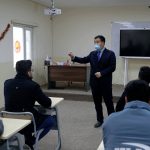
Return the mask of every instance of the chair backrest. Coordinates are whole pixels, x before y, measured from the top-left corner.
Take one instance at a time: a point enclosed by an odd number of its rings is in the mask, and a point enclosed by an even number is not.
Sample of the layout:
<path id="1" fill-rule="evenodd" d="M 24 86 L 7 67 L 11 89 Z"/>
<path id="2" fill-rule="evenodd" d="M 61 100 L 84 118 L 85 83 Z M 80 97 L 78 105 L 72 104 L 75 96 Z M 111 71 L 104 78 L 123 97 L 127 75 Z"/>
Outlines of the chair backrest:
<path id="1" fill-rule="evenodd" d="M 36 125 L 34 117 L 32 113 L 30 112 L 15 112 L 1 111 L 0 114 L 1 117 L 4 118 L 8 118 L 19 119 L 23 119 L 30 120 L 33 122 L 34 130 L 34 134 L 36 138 L 36 133 L 37 133 L 36 129 Z"/>

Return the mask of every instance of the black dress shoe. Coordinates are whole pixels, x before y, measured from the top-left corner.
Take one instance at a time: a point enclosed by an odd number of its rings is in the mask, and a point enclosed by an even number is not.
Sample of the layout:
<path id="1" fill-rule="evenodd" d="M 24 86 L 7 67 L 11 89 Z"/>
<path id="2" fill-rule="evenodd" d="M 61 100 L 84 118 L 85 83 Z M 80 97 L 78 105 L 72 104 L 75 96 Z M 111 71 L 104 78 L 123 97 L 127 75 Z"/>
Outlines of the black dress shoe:
<path id="1" fill-rule="evenodd" d="M 94 128 L 98 128 L 102 126 L 101 125 L 104 123 L 102 122 L 97 122 L 94 126 Z"/>

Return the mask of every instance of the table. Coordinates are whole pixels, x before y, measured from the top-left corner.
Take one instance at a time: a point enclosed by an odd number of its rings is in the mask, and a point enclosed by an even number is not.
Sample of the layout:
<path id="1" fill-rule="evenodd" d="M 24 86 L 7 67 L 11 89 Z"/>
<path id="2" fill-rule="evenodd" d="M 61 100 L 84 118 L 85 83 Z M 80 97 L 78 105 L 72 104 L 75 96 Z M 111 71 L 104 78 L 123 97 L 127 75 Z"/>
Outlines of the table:
<path id="1" fill-rule="evenodd" d="M 31 120 L 18 119 L 6 118 L 0 118 L 2 120 L 4 127 L 4 131 L 1 137 L 0 138 L 2 140 L 6 140 L 13 136 L 14 135 L 27 126 L 31 123 Z"/>
<path id="2" fill-rule="evenodd" d="M 53 130 L 57 130 L 58 132 L 58 143 L 56 149 L 56 150 L 60 150 L 61 148 L 61 138 L 60 129 L 59 118 L 59 114 L 57 108 L 58 104 L 64 100 L 64 98 L 58 97 L 48 97 L 52 100 L 52 104 L 50 108 L 47 108 L 53 111 L 54 113 L 55 111 L 56 123 L 56 128 L 55 126 Z M 37 102 L 34 104 L 37 106 L 41 105 Z"/>
<path id="3" fill-rule="evenodd" d="M 104 150 L 104 146 L 103 139 L 99 146 L 97 150 Z"/>
<path id="4" fill-rule="evenodd" d="M 51 66 L 47 66 L 48 70 L 48 89 L 55 88 L 56 86 L 56 81 L 60 81 L 75 82 L 84 82 L 84 83 L 86 90 L 89 90 L 89 82 L 90 70 L 90 66 L 86 65 L 73 65 L 69 66 L 53 65 L 49 65 Z"/>
<path id="5" fill-rule="evenodd" d="M 64 100 L 64 98 L 58 97 L 49 97 L 51 100 L 52 101 L 51 108 L 55 108 L 58 104 Z M 36 105 L 40 105 L 37 101 L 35 104 Z"/>

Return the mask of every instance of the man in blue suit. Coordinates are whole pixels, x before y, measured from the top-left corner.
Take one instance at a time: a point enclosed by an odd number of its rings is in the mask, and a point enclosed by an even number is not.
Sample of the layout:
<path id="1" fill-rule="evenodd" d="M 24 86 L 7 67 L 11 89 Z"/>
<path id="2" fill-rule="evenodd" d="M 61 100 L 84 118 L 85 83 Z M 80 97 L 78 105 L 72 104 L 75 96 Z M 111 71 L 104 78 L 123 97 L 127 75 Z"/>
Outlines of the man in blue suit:
<path id="1" fill-rule="evenodd" d="M 90 76 L 90 84 L 94 101 L 95 105 L 96 112 L 97 116 L 97 123 L 93 126 L 96 128 L 100 127 L 102 125 L 104 118 L 103 118 L 102 99 L 103 98 L 107 108 L 108 114 L 108 115 L 114 112 L 114 108 L 112 98 L 112 73 L 115 71 L 116 67 L 116 58 L 114 52 L 109 50 L 105 48 L 105 37 L 101 35 L 99 35 L 94 38 L 95 48 L 95 50 L 91 52 L 88 56 L 82 58 L 75 56 L 71 51 L 69 54 L 73 62 L 84 63 L 90 63 L 91 67 Z"/>

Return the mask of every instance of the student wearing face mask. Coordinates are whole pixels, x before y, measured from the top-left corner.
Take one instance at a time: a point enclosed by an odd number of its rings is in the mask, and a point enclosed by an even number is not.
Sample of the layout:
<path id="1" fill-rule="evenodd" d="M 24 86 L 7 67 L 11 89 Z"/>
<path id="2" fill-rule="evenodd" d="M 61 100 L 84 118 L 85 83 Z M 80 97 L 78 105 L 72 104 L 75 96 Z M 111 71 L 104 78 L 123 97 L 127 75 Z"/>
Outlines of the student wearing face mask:
<path id="1" fill-rule="evenodd" d="M 114 52 L 105 48 L 105 37 L 101 35 L 99 35 L 94 38 L 94 44 L 95 50 L 91 52 L 88 56 L 82 58 L 75 56 L 71 51 L 69 54 L 73 62 L 84 63 L 82 64 L 89 63 L 90 63 L 91 67 L 90 76 L 90 84 L 92 92 L 94 102 L 96 111 L 97 119 L 97 121 L 95 125 L 93 126 L 96 128 L 100 127 L 102 125 L 104 118 L 103 116 L 102 99 L 103 98 L 107 108 L 108 114 L 109 115 L 114 112 L 114 108 L 112 98 L 112 73 L 115 71 L 116 67 L 116 58 Z"/>

